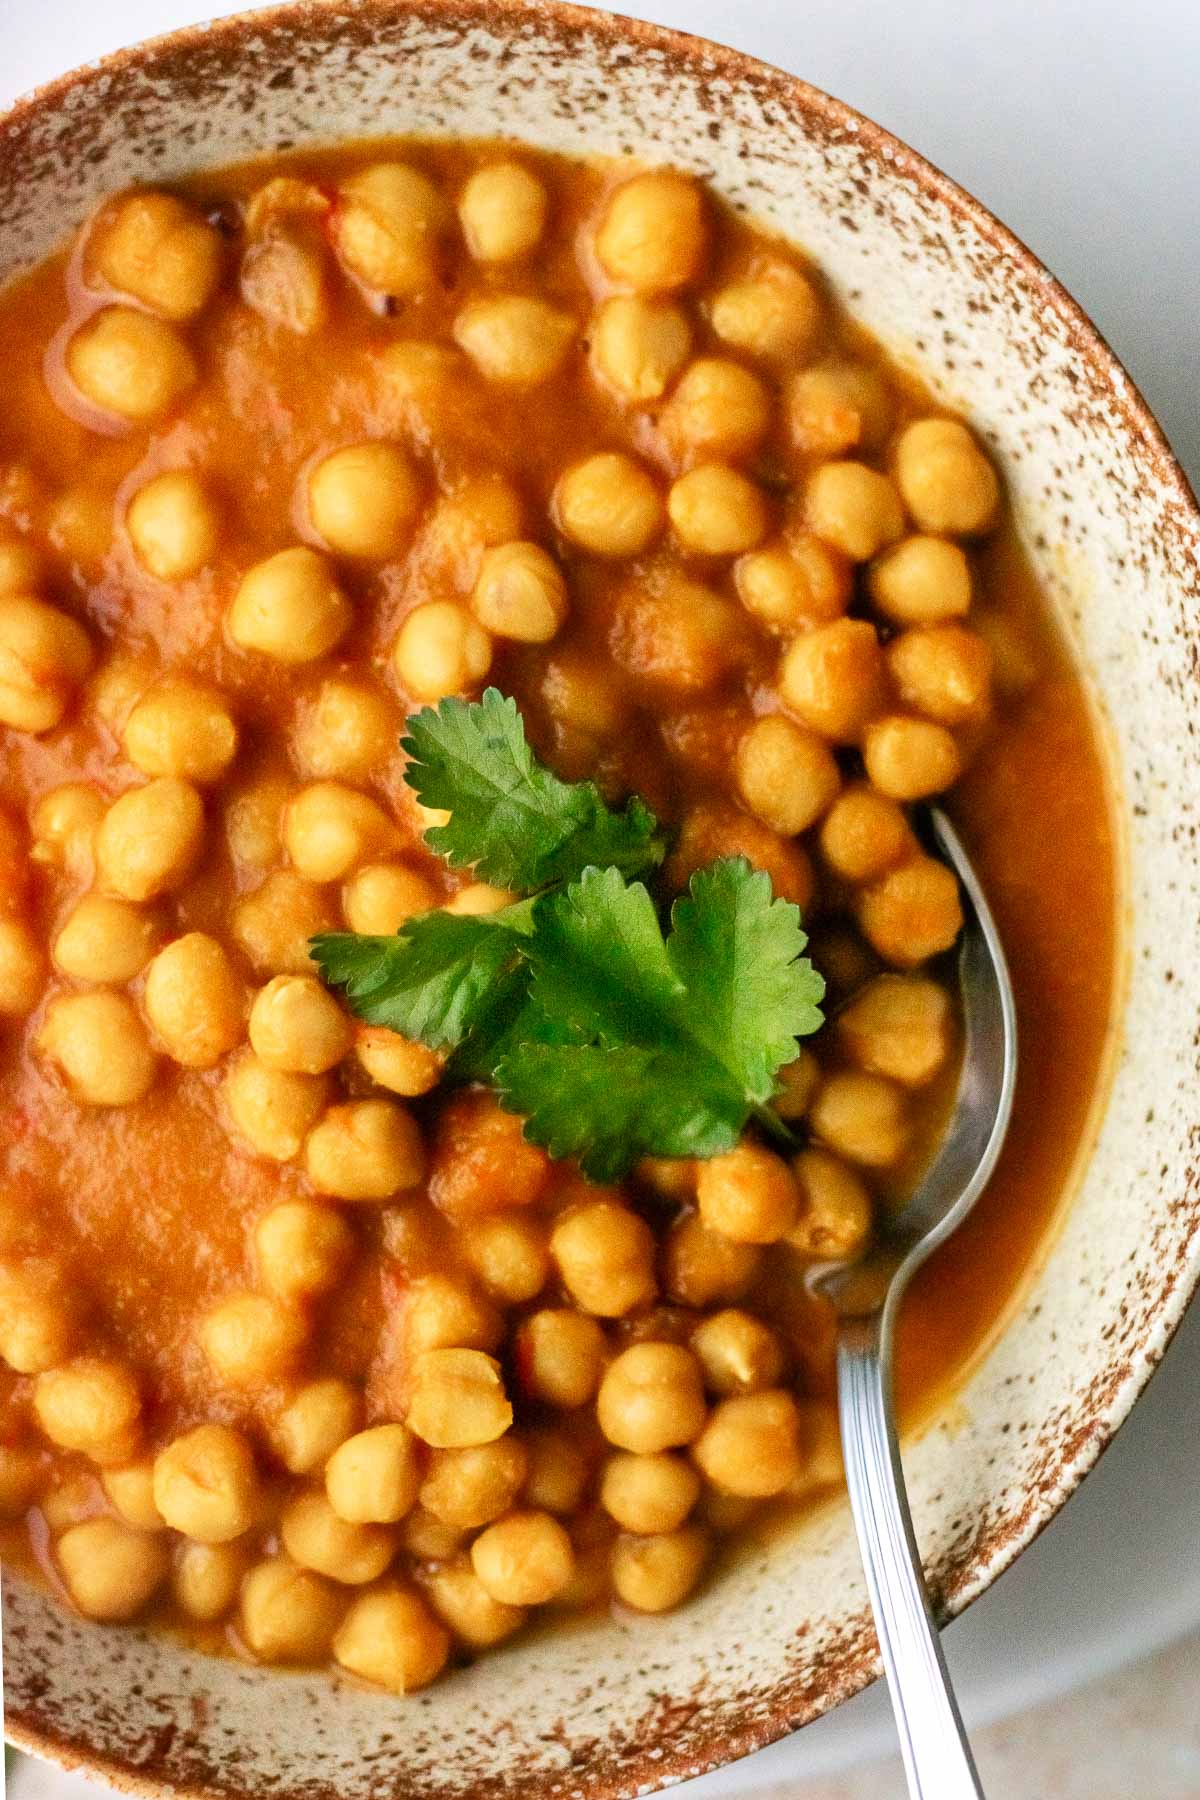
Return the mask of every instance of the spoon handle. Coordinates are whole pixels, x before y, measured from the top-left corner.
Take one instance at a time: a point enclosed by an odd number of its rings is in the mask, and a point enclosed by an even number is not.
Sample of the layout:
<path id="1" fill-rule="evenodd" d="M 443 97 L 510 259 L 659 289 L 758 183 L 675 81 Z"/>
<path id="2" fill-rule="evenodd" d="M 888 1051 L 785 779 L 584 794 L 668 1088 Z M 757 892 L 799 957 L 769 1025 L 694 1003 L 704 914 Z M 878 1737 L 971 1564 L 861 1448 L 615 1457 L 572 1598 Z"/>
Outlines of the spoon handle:
<path id="1" fill-rule="evenodd" d="M 893 1413 L 889 1333 L 880 1313 L 841 1322 L 838 1352 L 839 1410 L 847 1483 L 912 1800 L 984 1800 L 958 1709 L 929 1601 L 907 1500 Z"/>

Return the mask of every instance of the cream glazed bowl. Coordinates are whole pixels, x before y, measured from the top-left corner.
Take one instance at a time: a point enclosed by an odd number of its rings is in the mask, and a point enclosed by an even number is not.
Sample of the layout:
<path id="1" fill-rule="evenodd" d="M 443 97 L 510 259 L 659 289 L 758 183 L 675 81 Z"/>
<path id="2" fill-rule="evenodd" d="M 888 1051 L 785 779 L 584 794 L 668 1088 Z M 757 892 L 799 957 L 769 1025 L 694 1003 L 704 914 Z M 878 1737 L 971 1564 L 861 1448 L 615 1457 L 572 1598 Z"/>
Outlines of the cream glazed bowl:
<path id="1" fill-rule="evenodd" d="M 880 128 L 801 82 L 725 48 L 553 1 L 528 11 L 514 0 L 378 0 L 299 4 L 173 35 L 58 81 L 0 119 L 0 280 L 57 247 L 103 193 L 281 149 L 389 133 L 505 134 L 555 151 L 665 159 L 705 176 L 730 201 L 810 250 L 858 320 L 975 424 L 1005 472 L 1026 546 L 1089 675 L 1108 724 L 1128 855 L 1127 990 L 1109 1094 L 1071 1207 L 1019 1305 L 942 1416 L 909 1445 L 907 1467 L 918 1531 L 944 1615 L 956 1614 L 983 1590 L 1048 1521 L 1110 1439 L 1162 1355 L 1200 1272 L 1200 1102 L 1196 1080 L 1200 958 L 1191 954 L 1200 907 L 1200 515 L 1154 419 L 1094 329 L 1042 267 L 978 204 Z M 285 1800 L 617 1796 L 655 1788 L 754 1750 L 837 1704 L 876 1674 L 876 1648 L 847 1509 L 828 1506 L 673 1617 L 574 1628 L 517 1645 L 406 1701 L 327 1679 L 205 1657 L 164 1636 L 85 1624 L 15 1577 L 4 1588 L 5 1694 L 9 1735 L 21 1746 L 143 1792 L 170 1790 Z"/>

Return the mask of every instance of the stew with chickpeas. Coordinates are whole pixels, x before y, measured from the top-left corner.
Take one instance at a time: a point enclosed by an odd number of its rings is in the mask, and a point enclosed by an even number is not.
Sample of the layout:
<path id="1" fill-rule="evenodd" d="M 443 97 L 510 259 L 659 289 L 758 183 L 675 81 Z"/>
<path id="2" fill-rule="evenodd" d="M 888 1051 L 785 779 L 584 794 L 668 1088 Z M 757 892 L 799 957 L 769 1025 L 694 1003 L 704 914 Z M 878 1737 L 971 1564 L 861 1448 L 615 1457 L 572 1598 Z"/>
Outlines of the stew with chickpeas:
<path id="1" fill-rule="evenodd" d="M 856 1253 L 921 1170 L 952 1102 L 959 1042 L 951 958 L 962 917 L 954 878 L 922 848 L 913 805 L 945 795 L 996 907 L 1019 993 L 1022 1063 L 1015 1121 L 1000 1172 L 968 1225 L 921 1276 L 902 1321 L 898 1376 L 908 1415 L 932 1403 L 997 1327 L 1084 1148 L 1113 1006 L 1117 874 L 1104 767 L 1088 700 L 1020 554 L 995 467 L 977 436 L 879 353 L 796 249 L 755 229 L 688 176 L 486 144 L 417 141 L 279 159 L 105 202 L 74 243 L 0 295 L 6 383 L 0 442 L 0 1546 L 89 1619 L 151 1619 L 263 1662 L 324 1663 L 397 1692 L 417 1688 L 544 1615 L 616 1604 L 660 1613 L 720 1574 L 722 1553 L 838 1483 L 829 1316 L 803 1283 L 812 1262 Z M 827 1022 L 790 1057 L 742 1138 L 711 1155 L 640 1155 L 627 1175 L 599 1183 L 550 1153 L 487 1080 L 470 1080 L 432 1029 L 397 1032 L 321 977 L 310 941 L 343 931 L 388 939 L 420 919 L 497 919 L 518 895 L 435 851 L 444 816 L 406 781 L 405 721 L 490 686 L 514 698 L 538 764 L 616 809 L 637 795 L 665 828 L 658 892 L 685 893 L 718 858 L 743 858 L 804 916 Z"/>

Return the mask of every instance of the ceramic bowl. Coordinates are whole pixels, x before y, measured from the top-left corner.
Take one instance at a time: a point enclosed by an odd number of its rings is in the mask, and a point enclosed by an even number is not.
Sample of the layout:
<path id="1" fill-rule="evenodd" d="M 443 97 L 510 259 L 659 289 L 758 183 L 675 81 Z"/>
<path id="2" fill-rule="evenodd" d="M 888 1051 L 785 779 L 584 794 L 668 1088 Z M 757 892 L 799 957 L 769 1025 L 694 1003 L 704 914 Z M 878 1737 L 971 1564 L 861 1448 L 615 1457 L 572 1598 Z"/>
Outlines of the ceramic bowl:
<path id="1" fill-rule="evenodd" d="M 62 79 L 0 120 L 0 278 L 56 247 L 103 192 L 287 147 L 393 132 L 507 135 L 562 152 L 666 159 L 708 178 L 727 199 L 808 248 L 862 323 L 973 421 L 1004 469 L 1025 541 L 1093 682 L 1111 731 L 1129 857 L 1128 986 L 1113 1086 L 1076 1199 L 1021 1307 L 943 1416 L 911 1446 L 907 1459 L 914 1514 L 943 1612 L 952 1616 L 983 1590 L 1051 1517 L 1108 1441 L 1163 1353 L 1200 1271 L 1200 1089 L 1196 1085 L 1200 893 L 1200 517 L 1161 433 L 1123 370 L 1062 288 L 981 206 L 875 125 L 799 81 L 727 49 L 552 0 L 528 11 L 513 0 L 359 0 L 359 4 L 297 5 L 179 33 Z M 573 1629 L 512 1647 L 406 1701 L 311 1676 L 204 1658 L 162 1637 L 84 1624 L 15 1579 L 3 1595 L 7 1724 L 16 1743 L 125 1785 L 284 1800 L 621 1796 L 677 1780 L 753 1750 L 836 1704 L 876 1674 L 876 1649 L 847 1511 L 833 1506 L 673 1617 Z"/>

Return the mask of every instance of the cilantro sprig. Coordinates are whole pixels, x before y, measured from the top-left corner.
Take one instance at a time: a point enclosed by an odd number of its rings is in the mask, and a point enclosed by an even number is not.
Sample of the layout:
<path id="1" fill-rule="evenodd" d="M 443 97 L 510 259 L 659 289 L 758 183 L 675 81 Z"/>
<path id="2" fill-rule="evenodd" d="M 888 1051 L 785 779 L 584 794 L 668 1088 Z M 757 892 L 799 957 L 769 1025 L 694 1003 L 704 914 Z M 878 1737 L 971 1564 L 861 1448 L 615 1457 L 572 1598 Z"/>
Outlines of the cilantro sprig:
<path id="1" fill-rule="evenodd" d="M 514 702 L 490 689 L 476 705 L 450 699 L 409 719 L 407 779 L 424 804 L 451 813 L 425 837 L 452 864 L 529 896 L 489 916 L 429 913 L 412 919 L 394 938 L 325 933 L 311 944 L 325 982 L 341 990 L 355 1015 L 446 1051 L 451 1078 L 492 1082 L 502 1105 L 525 1118 L 525 1135 L 557 1157 L 574 1157 L 592 1180 L 615 1181 L 642 1155 L 708 1157 L 733 1147 L 752 1114 L 778 1135 L 785 1130 L 768 1109 L 779 1069 L 797 1055 L 797 1040 L 820 1027 L 824 981 L 806 958 L 799 908 L 773 895 L 769 878 L 742 858 L 721 859 L 694 874 L 687 893 L 674 901 L 666 934 L 647 879 L 659 868 L 667 842 L 653 815 L 639 800 L 613 812 L 592 782 L 564 783 L 533 756 Z"/>

